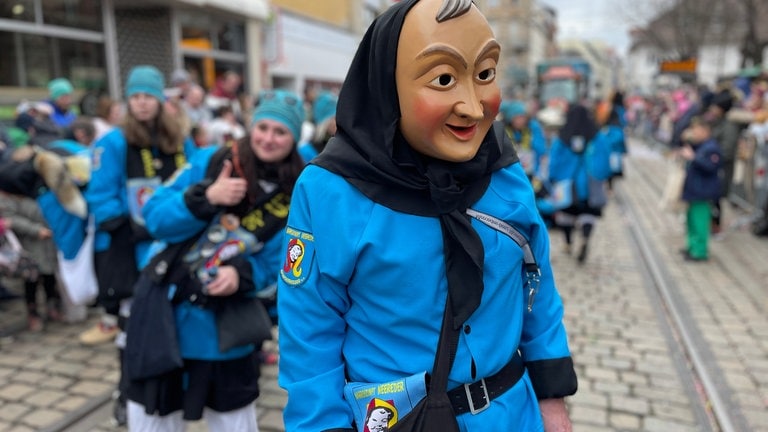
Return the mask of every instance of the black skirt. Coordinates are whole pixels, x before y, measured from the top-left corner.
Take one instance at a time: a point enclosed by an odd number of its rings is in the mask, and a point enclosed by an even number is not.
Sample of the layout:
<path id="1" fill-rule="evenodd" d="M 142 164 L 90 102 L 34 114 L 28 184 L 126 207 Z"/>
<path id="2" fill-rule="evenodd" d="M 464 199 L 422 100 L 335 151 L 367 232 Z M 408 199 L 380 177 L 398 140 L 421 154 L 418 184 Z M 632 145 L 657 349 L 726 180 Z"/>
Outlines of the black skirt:
<path id="1" fill-rule="evenodd" d="M 195 360 L 184 359 L 184 367 L 161 376 L 146 380 L 129 382 L 128 399 L 143 405 L 147 414 L 163 416 L 183 409 L 183 419 L 192 421 L 201 419 L 205 407 L 221 412 L 231 411 L 244 407 L 256 400 L 259 395 L 258 379 L 261 373 L 257 355 L 253 353 L 247 356 L 233 360 L 217 361 Z"/>

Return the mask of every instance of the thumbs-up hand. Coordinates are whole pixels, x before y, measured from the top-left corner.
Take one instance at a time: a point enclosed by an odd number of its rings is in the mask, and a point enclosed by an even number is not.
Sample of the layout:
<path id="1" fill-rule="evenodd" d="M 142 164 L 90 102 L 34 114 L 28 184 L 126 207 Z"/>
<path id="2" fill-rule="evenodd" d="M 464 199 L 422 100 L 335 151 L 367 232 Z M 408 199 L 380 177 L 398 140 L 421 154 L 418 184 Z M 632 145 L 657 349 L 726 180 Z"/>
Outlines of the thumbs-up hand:
<path id="1" fill-rule="evenodd" d="M 232 206 L 239 203 L 245 197 L 247 190 L 247 182 L 245 179 L 232 177 L 233 166 L 231 161 L 225 160 L 221 170 L 217 178 L 206 190 L 205 195 L 210 204 L 220 206 Z"/>

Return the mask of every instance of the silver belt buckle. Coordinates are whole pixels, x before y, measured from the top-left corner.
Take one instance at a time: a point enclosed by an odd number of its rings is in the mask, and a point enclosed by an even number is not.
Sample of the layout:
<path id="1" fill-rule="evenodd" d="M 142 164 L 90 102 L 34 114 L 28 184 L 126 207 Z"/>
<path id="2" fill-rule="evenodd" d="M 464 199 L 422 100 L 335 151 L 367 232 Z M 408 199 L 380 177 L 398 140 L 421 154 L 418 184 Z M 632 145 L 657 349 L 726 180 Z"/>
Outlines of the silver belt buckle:
<path id="1" fill-rule="evenodd" d="M 471 384 L 463 384 L 467 398 L 470 412 L 474 415 L 486 410 L 490 407 L 490 399 L 487 388 L 484 378 L 480 380 L 483 391 L 483 395 L 485 399 L 485 404 L 480 407 L 475 407 L 470 388 Z"/>

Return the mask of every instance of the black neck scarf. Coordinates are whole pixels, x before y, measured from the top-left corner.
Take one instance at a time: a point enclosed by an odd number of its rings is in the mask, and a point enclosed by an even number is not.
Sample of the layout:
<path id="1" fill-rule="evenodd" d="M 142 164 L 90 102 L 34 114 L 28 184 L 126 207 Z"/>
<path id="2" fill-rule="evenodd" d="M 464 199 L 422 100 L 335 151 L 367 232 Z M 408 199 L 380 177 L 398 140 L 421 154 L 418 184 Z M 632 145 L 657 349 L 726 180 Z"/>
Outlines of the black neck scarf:
<path id="1" fill-rule="evenodd" d="M 340 175 L 370 199 L 393 210 L 409 214 L 438 217 L 441 225 L 449 295 L 451 299 L 454 328 L 459 328 L 479 306 L 483 290 L 483 271 L 484 249 L 466 214 L 466 209 L 482 197 L 489 184 L 492 172 L 516 162 L 517 156 L 509 140 L 496 138 L 506 134 L 494 134 L 495 126 L 486 136 L 476 156 L 468 162 L 456 163 L 429 158 L 415 152 L 405 140 L 399 129 L 400 112 L 395 77 L 398 41 L 405 16 L 418 0 L 406 0 L 393 5 L 370 26 L 359 46 L 341 90 L 337 108 L 337 133 L 313 163 Z"/>

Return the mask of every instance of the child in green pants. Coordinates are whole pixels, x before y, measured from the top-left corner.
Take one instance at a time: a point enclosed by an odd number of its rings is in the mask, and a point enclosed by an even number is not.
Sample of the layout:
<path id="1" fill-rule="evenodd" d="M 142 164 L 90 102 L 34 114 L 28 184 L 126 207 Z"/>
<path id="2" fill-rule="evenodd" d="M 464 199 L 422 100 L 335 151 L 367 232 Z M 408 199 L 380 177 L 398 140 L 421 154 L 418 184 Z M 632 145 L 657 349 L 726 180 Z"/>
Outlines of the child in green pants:
<path id="1" fill-rule="evenodd" d="M 720 197 L 721 183 L 719 173 L 722 163 L 722 157 L 721 150 L 718 144 L 711 136 L 711 124 L 699 117 L 692 119 L 690 127 L 683 133 L 684 145 L 680 150 L 680 155 L 688 161 L 682 197 L 689 205 L 687 213 L 687 247 L 684 252 L 685 259 L 691 261 L 708 261 L 708 246 L 711 218 L 711 203 Z"/>

